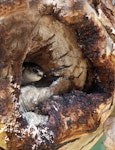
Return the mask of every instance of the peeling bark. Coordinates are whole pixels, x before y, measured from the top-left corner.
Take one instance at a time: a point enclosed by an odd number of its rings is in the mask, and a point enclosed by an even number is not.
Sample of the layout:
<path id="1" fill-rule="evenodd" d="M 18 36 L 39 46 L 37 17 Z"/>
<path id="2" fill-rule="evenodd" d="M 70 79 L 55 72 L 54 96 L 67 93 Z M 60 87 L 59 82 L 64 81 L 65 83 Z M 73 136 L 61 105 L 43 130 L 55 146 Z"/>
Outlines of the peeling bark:
<path id="1" fill-rule="evenodd" d="M 48 149 L 70 150 L 71 145 L 74 150 L 76 145 L 80 150 L 90 149 L 92 145 L 96 142 L 98 138 L 103 132 L 103 124 L 111 113 L 114 106 L 115 92 L 115 13 L 115 6 L 114 2 L 110 0 L 106 1 L 103 0 L 99 1 L 96 0 L 92 1 L 81 0 L 73 1 L 68 0 L 64 1 L 42 0 L 31 1 L 27 0 L 1 0 L 0 3 L 0 110 L 1 130 L 7 134 L 7 138 L 5 138 L 7 145 L 0 144 L 0 147 L 10 150 L 17 149 L 26 150 L 35 149 L 33 150 L 39 149 L 43 150 Z M 63 84 L 63 83 L 59 86 L 59 91 L 56 87 L 56 93 L 45 101 L 36 106 L 34 113 L 46 116 L 48 116 L 48 121 L 44 124 L 30 124 L 25 120 L 22 117 L 19 111 L 19 105 L 18 101 L 21 87 L 22 65 L 26 61 L 35 63 L 43 67 L 44 70 L 47 75 L 47 82 L 54 76 L 58 78 L 60 76 L 69 81 L 68 88 L 64 92 L 62 89 Z M 63 91 L 61 94 L 57 92 L 62 90 Z"/>

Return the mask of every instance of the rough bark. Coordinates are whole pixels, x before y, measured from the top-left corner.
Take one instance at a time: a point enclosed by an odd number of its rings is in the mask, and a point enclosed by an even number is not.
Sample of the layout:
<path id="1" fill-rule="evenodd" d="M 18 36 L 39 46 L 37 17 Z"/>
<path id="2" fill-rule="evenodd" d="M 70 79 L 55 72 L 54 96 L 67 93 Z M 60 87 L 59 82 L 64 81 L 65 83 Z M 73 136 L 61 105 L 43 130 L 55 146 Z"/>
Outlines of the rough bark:
<path id="1" fill-rule="evenodd" d="M 72 149 L 85 150 L 90 149 L 95 143 L 103 132 L 103 124 L 110 114 L 114 106 L 115 96 L 115 5 L 114 1 L 108 0 L 109 1 L 100 0 L 102 1 L 94 0 L 91 1 L 81 0 L 72 1 L 68 0 L 64 1 L 58 0 L 12 0 L 1 0 L 0 3 L 0 117 L 1 125 L 0 123 L 1 130 L 0 137 L 2 137 L 7 144 L 5 145 L 3 141 L 0 144 L 0 148 L 11 150 L 15 149 L 19 150 L 42 149 L 40 150 L 51 149 L 68 150 Z M 50 78 L 53 76 L 60 76 L 70 81 L 67 91 L 55 96 L 48 98 L 48 100 L 41 103 L 36 107 L 35 112 L 41 115 L 45 115 L 49 116 L 47 124 L 39 124 L 33 127 L 24 120 L 19 112 L 19 107 L 18 102 L 20 91 L 22 68 L 23 61 L 30 61 L 42 66 L 45 72 L 50 72 L 47 77 Z M 62 68 L 58 70 L 57 68 Z"/>

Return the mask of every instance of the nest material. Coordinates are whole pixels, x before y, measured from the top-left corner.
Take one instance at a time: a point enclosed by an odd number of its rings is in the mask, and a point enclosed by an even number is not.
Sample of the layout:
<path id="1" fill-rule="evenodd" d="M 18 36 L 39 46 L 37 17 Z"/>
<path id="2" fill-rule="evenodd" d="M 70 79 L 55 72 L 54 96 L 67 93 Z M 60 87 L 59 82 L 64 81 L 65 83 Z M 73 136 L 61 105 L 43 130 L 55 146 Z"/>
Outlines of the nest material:
<path id="1" fill-rule="evenodd" d="M 95 131 L 106 119 L 109 115 L 113 107 L 114 103 L 113 99 L 114 95 L 114 91 L 115 51 L 115 8 L 111 1 L 106 2 L 104 1 L 90 1 L 88 2 L 84 0 L 75 2 L 67 0 L 67 2 L 47 0 L 36 1 L 32 0 L 32 1 L 27 0 L 23 1 L 20 0 L 12 1 L 5 0 L 0 2 L 0 55 L 0 68 L 1 72 L 0 85 L 0 114 L 1 124 L 5 125 L 8 137 L 7 140 L 8 146 L 4 149 L 21 149 L 25 150 L 30 149 L 66 149 L 70 147 L 70 142 L 74 143 L 80 141 L 81 135 Z M 64 92 L 63 95 L 57 95 L 40 104 L 35 111 L 42 115 L 47 115 L 49 118 L 45 125 L 32 126 L 28 125 L 26 121 L 21 118 L 18 107 L 18 99 L 20 92 L 22 69 L 22 65 L 24 61 L 28 61 L 33 62 L 43 67 L 46 73 L 47 72 L 51 71 L 49 78 L 53 76 L 61 76 L 71 81 L 69 88 L 69 93 Z M 84 145 L 80 145 L 77 149 L 84 148 Z M 62 68 L 63 69 L 56 70 L 56 68 Z M 88 143 L 92 138 L 88 141 L 86 140 Z"/>

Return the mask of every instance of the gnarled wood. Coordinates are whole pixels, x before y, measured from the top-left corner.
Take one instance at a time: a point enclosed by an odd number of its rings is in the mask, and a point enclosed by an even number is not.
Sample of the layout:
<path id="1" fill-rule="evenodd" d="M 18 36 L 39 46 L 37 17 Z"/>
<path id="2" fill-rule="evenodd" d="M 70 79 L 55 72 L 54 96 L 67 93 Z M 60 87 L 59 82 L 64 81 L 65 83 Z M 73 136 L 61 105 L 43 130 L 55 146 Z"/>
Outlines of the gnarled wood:
<path id="1" fill-rule="evenodd" d="M 115 9 L 114 2 L 110 0 L 106 1 L 102 0 L 98 2 L 97 0 L 92 1 L 80 0 L 73 1 L 67 0 L 62 2 L 61 0 L 35 0 L 12 0 L 1 0 L 0 3 L 0 111 L 1 130 L 3 134 L 8 135 L 5 138 L 7 145 L 0 144 L 0 147 L 7 149 L 21 149 L 25 150 L 36 149 L 48 150 L 58 149 L 63 150 L 78 147 L 79 150 L 83 150 L 91 148 L 101 134 L 103 129 L 102 125 L 111 113 L 114 106 L 115 90 Z M 38 105 L 33 112 L 43 115 L 48 116 L 48 120 L 47 123 L 34 125 L 29 123 L 24 120 L 19 112 L 19 105 L 18 101 L 20 92 L 22 69 L 22 65 L 24 61 L 28 61 L 33 62 L 43 67 L 45 73 L 50 72 L 45 79 L 50 79 L 55 76 L 64 78 L 70 82 L 68 89 L 59 95 L 58 92 L 54 95 Z"/>

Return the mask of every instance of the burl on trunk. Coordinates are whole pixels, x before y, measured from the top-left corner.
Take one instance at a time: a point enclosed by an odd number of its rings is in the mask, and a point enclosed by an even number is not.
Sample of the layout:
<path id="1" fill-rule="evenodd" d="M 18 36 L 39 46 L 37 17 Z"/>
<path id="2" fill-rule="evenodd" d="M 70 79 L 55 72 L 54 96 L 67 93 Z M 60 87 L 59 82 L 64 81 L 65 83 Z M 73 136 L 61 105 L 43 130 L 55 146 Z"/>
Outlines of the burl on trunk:
<path id="1" fill-rule="evenodd" d="M 104 0 L 64 0 L 66 1 L 58 0 L 0 0 L 0 123 L 0 149 L 9 150 L 49 150 L 76 150 L 88 150 L 93 146 L 103 133 L 103 125 L 105 121 L 109 116 L 114 108 L 115 94 L 115 2 L 111 0 L 106 1 Z M 38 81 L 34 82 L 26 83 L 32 76 L 32 81 L 34 81 L 35 76 L 31 74 L 33 71 L 35 75 L 39 75 Z M 24 64 L 27 64 L 26 68 L 30 70 L 24 74 Z"/>

